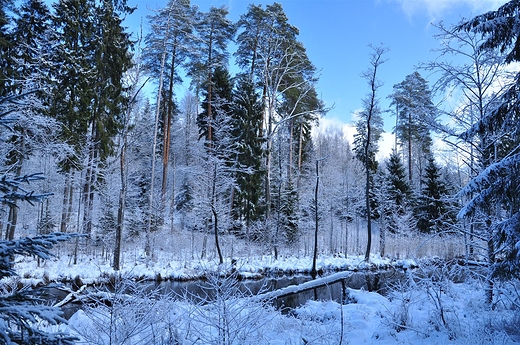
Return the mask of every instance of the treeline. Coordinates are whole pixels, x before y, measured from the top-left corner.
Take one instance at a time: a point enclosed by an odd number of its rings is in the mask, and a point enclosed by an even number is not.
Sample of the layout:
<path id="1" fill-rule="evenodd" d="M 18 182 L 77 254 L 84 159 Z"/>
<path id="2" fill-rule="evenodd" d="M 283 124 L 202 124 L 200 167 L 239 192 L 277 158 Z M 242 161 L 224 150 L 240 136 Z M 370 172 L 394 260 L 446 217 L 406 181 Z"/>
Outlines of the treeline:
<path id="1" fill-rule="evenodd" d="M 355 140 L 350 144 L 339 130 L 311 133 L 327 110 L 316 91 L 318 73 L 281 4 L 250 6 L 235 24 L 228 19 L 226 7 L 213 7 L 203 13 L 187 0 L 172 0 L 148 17 L 150 32 L 134 41 L 122 21 L 134 11 L 123 1 L 63 0 L 48 7 L 44 1 L 30 0 L 22 3 L 2 2 L 0 10 L 0 112 L 5 124 L 2 130 L 2 172 L 18 177 L 40 169 L 48 178 L 42 193 L 56 193 L 40 207 L 36 226 L 41 234 L 55 231 L 84 233 L 114 248 L 114 266 L 117 270 L 122 242 L 140 240 L 147 254 L 153 252 L 151 234 L 158 231 L 195 231 L 213 234 L 220 262 L 223 258 L 218 235 L 229 234 L 265 245 L 277 255 L 279 246 L 297 244 L 305 233 L 321 228 L 348 228 L 349 224 L 367 224 L 370 240 L 373 220 L 379 233 L 381 255 L 385 254 L 385 235 L 407 236 L 417 231 L 425 233 L 455 233 L 464 235 L 468 256 L 484 253 L 492 263 L 517 252 L 518 230 L 512 230 L 518 216 L 517 148 L 519 144 L 515 79 L 506 73 L 508 63 L 518 60 L 506 37 L 513 30 L 510 22 L 502 23 L 499 18 L 512 18 L 507 9 L 517 11 L 514 3 L 504 5 L 500 10 L 450 28 L 439 25 L 439 59 L 419 67 L 439 77 L 431 87 L 418 71 L 404 77 L 389 96 L 395 118 L 395 145 L 390 157 L 380 162 L 375 159 L 383 126 L 378 75 L 388 53 L 385 47 L 374 47 L 367 60 L 369 67 L 363 74 L 368 92 L 357 118 Z M 14 239 L 20 208 L 14 201 L 3 205 L 1 230 L 6 239 Z M 457 90 L 461 101 L 453 108 L 432 103 L 434 93 L 450 95 Z M 442 137 L 450 150 L 444 155 L 434 152 L 434 141 Z M 175 93 L 183 78 L 190 80 L 191 91 L 182 96 Z M 152 101 L 141 93 L 152 84 L 156 86 Z M 330 239 L 330 251 L 342 251 Z M 229 66 L 232 53 L 235 66 Z"/>

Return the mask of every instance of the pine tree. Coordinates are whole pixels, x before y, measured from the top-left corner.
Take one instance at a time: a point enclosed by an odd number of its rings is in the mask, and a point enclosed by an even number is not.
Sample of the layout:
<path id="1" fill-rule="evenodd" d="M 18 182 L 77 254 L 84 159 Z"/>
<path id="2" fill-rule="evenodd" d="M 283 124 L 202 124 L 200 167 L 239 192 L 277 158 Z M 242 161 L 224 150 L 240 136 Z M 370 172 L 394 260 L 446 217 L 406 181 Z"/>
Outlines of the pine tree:
<path id="1" fill-rule="evenodd" d="M 158 10 L 154 15 L 149 16 L 150 30 L 146 37 L 146 47 L 144 51 L 145 64 L 151 75 L 162 82 L 165 86 L 159 96 L 160 108 L 160 116 L 162 144 L 162 158 L 163 168 L 161 193 L 163 208 L 165 207 L 167 183 L 170 160 L 170 152 L 172 124 L 177 108 L 174 97 L 175 86 L 182 81 L 179 75 L 180 67 L 186 64 L 190 54 L 194 54 L 192 48 L 194 44 L 194 27 L 197 15 L 196 8 L 192 7 L 189 0 L 170 0 L 165 8 Z"/>
<path id="2" fill-rule="evenodd" d="M 431 153 L 431 147 L 433 142 L 430 133 L 431 127 L 435 120 L 437 112 L 432 101 L 432 95 L 426 80 L 416 71 L 406 77 L 401 83 L 394 85 L 393 89 L 394 91 L 390 97 L 392 100 L 392 104 L 396 106 L 396 125 L 395 132 L 402 145 L 406 147 L 406 156 L 408 163 L 408 178 L 413 182 L 413 161 L 418 162 L 419 174 L 421 174 L 422 161 Z"/>
<path id="3" fill-rule="evenodd" d="M 271 197 L 271 192 L 276 193 L 277 186 L 272 186 L 271 181 L 274 175 L 273 157 L 276 140 L 286 140 L 284 151 L 287 155 L 283 164 L 287 172 L 287 179 L 296 185 L 297 193 L 308 147 L 312 146 L 309 134 L 310 126 L 317 116 L 324 113 L 323 105 L 319 100 L 314 87 L 317 80 L 315 68 L 310 61 L 302 43 L 297 40 L 299 31 L 295 26 L 290 24 L 281 4 L 275 3 L 265 7 L 252 5 L 248 7 L 248 12 L 242 16 L 238 24 L 240 30 L 237 39 L 238 50 L 235 54 L 236 59 L 244 74 L 249 76 L 260 92 L 263 106 L 262 129 L 258 136 L 265 141 L 264 183 L 265 187 L 266 218 L 271 218 L 271 208 L 276 207 L 276 203 Z M 298 172 L 297 181 L 293 176 L 295 171 Z"/>
<path id="4" fill-rule="evenodd" d="M 219 8 L 211 7 L 208 13 L 201 13 L 201 17 L 196 25 L 198 44 L 196 48 L 197 53 L 191 56 L 189 68 L 189 75 L 196 81 L 204 81 L 205 97 L 206 101 L 204 110 L 207 117 L 206 121 L 206 139 L 211 146 L 213 139 L 213 135 L 211 122 L 215 116 L 212 112 L 213 90 L 215 79 L 212 74 L 216 73 L 217 67 L 221 72 L 227 70 L 228 56 L 227 45 L 233 37 L 235 33 L 235 27 L 231 21 L 227 18 L 228 12 L 227 8 L 223 6 Z"/>

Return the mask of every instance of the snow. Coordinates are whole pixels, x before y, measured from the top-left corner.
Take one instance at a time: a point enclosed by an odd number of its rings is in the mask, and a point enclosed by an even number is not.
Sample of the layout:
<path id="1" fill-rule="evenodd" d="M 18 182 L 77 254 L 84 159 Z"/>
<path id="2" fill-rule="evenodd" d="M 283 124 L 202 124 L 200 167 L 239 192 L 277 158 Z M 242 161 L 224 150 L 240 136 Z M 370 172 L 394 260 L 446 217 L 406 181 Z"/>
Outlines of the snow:
<path id="1" fill-rule="evenodd" d="M 237 340 L 234 344 L 340 344 L 341 339 L 344 344 L 514 344 L 516 340 L 505 332 L 501 332 L 493 329 L 494 325 L 511 316 L 503 310 L 491 311 L 487 313 L 477 313 L 482 307 L 477 301 L 481 299 L 480 293 L 472 291 L 468 284 L 451 284 L 449 293 L 442 298 L 446 308 L 447 325 L 443 324 L 438 317 L 438 309 L 425 291 L 415 290 L 392 294 L 387 297 L 368 291 L 348 289 L 349 300 L 343 305 L 333 301 L 309 301 L 303 306 L 294 310 L 290 315 L 283 315 L 276 311 L 268 308 L 261 309 L 253 303 L 241 303 L 234 301 L 227 305 L 226 314 L 220 313 L 220 318 L 214 316 L 220 305 L 210 308 L 182 305 L 177 302 L 171 302 L 171 311 L 175 311 L 175 315 L 170 315 L 170 320 L 176 320 L 174 328 L 182 344 L 194 344 L 193 329 L 197 329 L 204 345 L 213 342 L 219 335 L 217 326 L 229 326 L 229 337 Z M 78 331 L 78 335 L 92 334 L 95 320 L 88 314 L 92 312 L 79 311 L 69 320 L 69 328 Z M 156 325 L 166 328 L 167 323 L 163 321 Z M 244 328 L 248 328 L 247 336 L 242 332 Z M 132 340 L 141 339 L 136 334 Z"/>
<path id="2" fill-rule="evenodd" d="M 115 273 L 109 261 L 87 257 L 79 257 L 76 264 L 72 264 L 73 260 L 70 256 L 57 257 L 46 261 L 39 266 L 37 261 L 31 258 L 19 256 L 15 264 L 15 269 L 23 283 L 35 286 L 44 282 L 57 282 L 72 281 L 78 276 L 85 285 L 105 281 Z M 174 260 L 166 256 L 160 256 L 153 261 L 148 260 L 143 253 L 138 253 L 135 260 L 128 260 L 122 264 L 121 275 L 127 278 L 145 280 L 156 280 L 159 276 L 163 279 L 185 280 L 198 278 L 204 276 L 206 272 L 219 270 L 219 264 L 214 260 L 200 260 L 186 261 Z M 288 273 L 309 273 L 312 263 L 312 257 L 303 258 L 290 256 L 280 257 L 276 261 L 272 255 L 236 259 L 235 269 L 245 278 L 258 278 L 265 274 Z M 395 267 L 409 268 L 417 265 L 413 259 L 401 260 L 391 260 L 387 258 L 381 258 L 377 255 L 372 256 L 370 265 L 365 262 L 363 256 L 322 255 L 317 258 L 317 269 L 323 271 L 356 270 L 379 267 L 386 267 L 391 265 Z M 226 259 L 224 267 L 230 269 L 232 265 L 230 259 Z"/>
<path id="3" fill-rule="evenodd" d="M 112 300 L 109 307 L 103 303 L 84 308 L 74 314 L 67 325 L 47 326 L 52 330 L 67 331 L 83 340 L 83 344 L 99 344 L 118 343 L 116 337 L 126 337 L 131 344 L 175 343 L 182 344 L 213 344 L 223 337 L 223 329 L 230 344 L 473 344 L 514 344 L 520 342 L 520 331 L 518 307 L 503 301 L 492 309 L 485 303 L 485 290 L 480 282 L 468 280 L 464 283 L 418 279 L 395 285 L 387 295 L 349 288 L 343 305 L 331 300 L 311 301 L 285 314 L 257 299 L 241 294 L 237 296 L 224 292 L 220 299 L 205 305 L 191 303 L 168 296 L 152 298 L 144 293 L 131 298 L 111 297 L 106 294 L 97 294 L 100 299 Z M 44 280 L 57 281 L 79 277 L 85 284 L 102 281 L 114 273 L 108 262 L 80 257 L 76 265 L 71 264 L 71 257 L 62 257 L 45 261 L 40 267 L 30 258 L 18 259 L 15 266 L 22 282 L 35 284 Z M 210 260 L 176 261 L 163 256 L 151 262 L 136 254 L 135 263 L 125 262 L 122 274 L 127 277 L 153 279 L 157 277 L 182 278 L 199 277 L 219 268 L 217 263 Z M 391 260 L 372 257 L 373 266 L 367 266 L 361 256 L 323 256 L 319 257 L 318 268 L 331 271 L 321 282 L 330 282 L 349 277 L 353 270 L 392 265 L 409 268 L 418 266 L 414 260 Z M 283 257 L 276 260 L 270 256 L 261 256 L 237 260 L 236 269 L 243 276 L 258 276 L 266 273 L 289 272 L 308 272 L 312 258 Z M 313 286 L 311 282 L 278 290 L 277 294 L 296 292 Z M 520 287 L 510 283 L 499 290 L 504 295 Z M 226 261 L 225 268 L 232 269 L 231 262 Z M 109 339 L 107 334 L 111 334 L 116 338 Z"/>

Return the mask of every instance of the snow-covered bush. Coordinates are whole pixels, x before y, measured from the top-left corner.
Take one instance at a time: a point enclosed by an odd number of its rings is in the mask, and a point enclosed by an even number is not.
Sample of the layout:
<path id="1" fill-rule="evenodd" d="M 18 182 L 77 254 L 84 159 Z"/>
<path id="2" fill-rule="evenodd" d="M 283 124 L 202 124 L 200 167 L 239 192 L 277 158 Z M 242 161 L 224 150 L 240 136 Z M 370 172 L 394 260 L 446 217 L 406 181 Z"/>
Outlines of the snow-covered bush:
<path id="1" fill-rule="evenodd" d="M 145 287 L 129 279 L 121 279 L 114 282 L 111 293 L 106 288 L 87 294 L 83 310 L 79 310 L 69 321 L 70 326 L 86 343 L 94 345 L 119 344 L 178 344 L 180 338 L 178 326 L 183 316 L 178 313 L 181 309 L 177 308 L 170 295 L 161 294 L 158 290 Z"/>
<path id="2" fill-rule="evenodd" d="M 272 307 L 262 300 L 253 300 L 251 292 L 240 288 L 236 273 L 226 276 L 216 273 L 208 274 L 207 284 L 202 287 L 207 293 L 205 298 L 197 303 L 186 304 L 185 314 L 189 316 L 190 321 L 185 326 L 184 332 L 188 338 L 195 342 L 206 344 L 238 345 L 247 344 L 261 344 L 266 342 L 265 334 L 272 325 L 272 320 L 277 314 Z"/>

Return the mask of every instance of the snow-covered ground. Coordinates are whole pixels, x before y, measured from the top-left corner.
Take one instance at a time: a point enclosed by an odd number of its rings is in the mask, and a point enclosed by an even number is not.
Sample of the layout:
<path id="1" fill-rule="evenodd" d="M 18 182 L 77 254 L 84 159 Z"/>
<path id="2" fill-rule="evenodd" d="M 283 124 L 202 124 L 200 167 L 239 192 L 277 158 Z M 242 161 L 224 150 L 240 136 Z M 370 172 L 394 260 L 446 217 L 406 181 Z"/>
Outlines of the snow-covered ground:
<path id="1" fill-rule="evenodd" d="M 110 302 L 87 307 L 75 313 L 67 324 L 59 327 L 78 336 L 83 344 L 473 344 L 514 344 L 520 341 L 520 287 L 516 281 L 497 285 L 498 294 L 493 305 L 485 303 L 485 285 L 479 280 L 467 275 L 461 284 L 447 278 L 455 278 L 449 267 L 426 264 L 418 269 L 422 274 L 413 273 L 409 269 L 410 279 L 394 285 L 387 295 L 361 290 L 348 289 L 344 305 L 329 300 L 311 301 L 287 314 L 276 310 L 268 304 L 253 299 L 238 291 L 229 279 L 216 277 L 207 273 L 218 269 L 217 263 L 210 260 L 174 261 L 166 255 L 147 262 L 139 252 L 134 262 L 123 266 L 122 275 L 127 278 L 183 278 L 210 276 L 210 282 L 220 291 L 215 300 L 208 304 L 189 303 L 172 296 L 159 296 L 136 288 L 129 299 L 125 291 L 132 286 L 131 279 L 113 295 L 105 296 Z M 16 269 L 24 283 L 70 280 L 79 277 L 85 284 L 108 279 L 114 273 L 108 261 L 83 257 L 74 266 L 67 255 L 39 264 L 31 258 L 17 258 Z M 253 276 L 268 272 L 304 272 L 309 270 L 311 257 L 285 257 L 275 260 L 269 255 L 238 260 L 236 267 L 240 274 Z M 362 256 L 319 256 L 318 267 L 326 271 L 366 268 Z M 394 264 L 406 267 L 423 264 L 410 260 L 394 261 L 373 256 L 372 263 L 383 266 Z M 227 260 L 226 267 L 231 269 L 231 263 Z"/>
<path id="2" fill-rule="evenodd" d="M 497 304 L 494 311 L 485 304 L 483 290 L 476 282 L 460 284 L 444 282 L 427 286 L 403 286 L 386 296 L 362 290 L 348 289 L 346 303 L 342 305 L 333 301 L 311 301 L 287 314 L 283 314 L 269 306 L 245 297 L 235 298 L 232 286 L 222 290 L 216 301 L 206 305 L 188 303 L 164 297 L 158 300 L 143 295 L 128 300 L 113 296 L 109 307 L 102 305 L 78 311 L 70 320 L 67 330 L 77 335 L 87 344 L 281 344 L 476 344 L 513 344 L 519 340 L 520 328 L 518 313 L 510 304 Z"/>
<path id="3" fill-rule="evenodd" d="M 70 255 L 64 255 L 39 263 L 34 258 L 19 256 L 14 267 L 24 284 L 36 286 L 43 283 L 54 282 L 69 282 L 78 278 L 85 284 L 91 284 L 105 281 L 115 274 L 111 261 L 98 257 L 80 256 L 75 265 Z M 170 255 L 159 255 L 153 260 L 148 260 L 142 251 L 131 260 L 123 264 L 119 274 L 129 279 L 148 280 L 186 280 L 200 278 L 208 272 L 213 272 L 219 269 L 217 260 L 200 259 L 189 261 L 172 259 Z M 234 259 L 233 267 L 245 278 L 256 278 L 265 274 L 288 273 L 308 273 L 312 265 L 312 257 L 299 257 L 289 256 L 279 257 L 276 261 L 272 255 L 264 255 L 256 257 Z M 319 255 L 317 262 L 317 269 L 324 271 L 353 270 L 364 269 L 371 267 L 384 267 L 392 265 L 398 267 L 410 267 L 415 265 L 415 260 L 391 260 L 387 258 L 381 258 L 377 255 L 371 255 L 371 265 L 367 265 L 363 256 L 325 255 Z M 231 259 L 225 259 L 224 268 L 232 269 Z"/>

